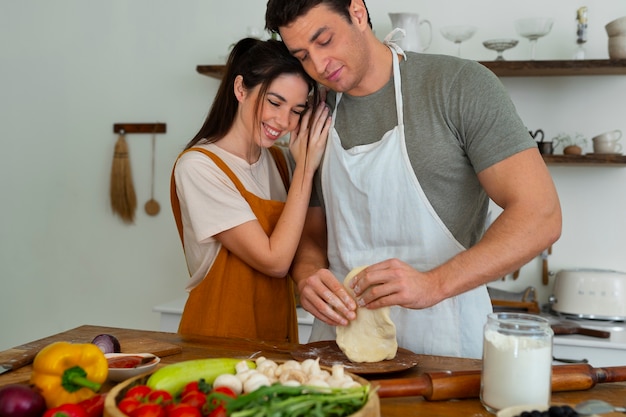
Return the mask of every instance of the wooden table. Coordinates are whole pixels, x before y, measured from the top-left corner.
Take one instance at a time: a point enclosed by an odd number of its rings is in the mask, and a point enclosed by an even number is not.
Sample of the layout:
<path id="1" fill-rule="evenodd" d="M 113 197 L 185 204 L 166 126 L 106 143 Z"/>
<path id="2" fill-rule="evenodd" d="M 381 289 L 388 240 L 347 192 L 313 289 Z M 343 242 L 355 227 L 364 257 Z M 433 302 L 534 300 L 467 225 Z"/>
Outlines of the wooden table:
<path id="1" fill-rule="evenodd" d="M 162 364 L 173 363 L 193 359 L 211 357 L 226 357 L 245 358 L 251 355 L 259 355 L 278 360 L 292 359 L 289 353 L 294 350 L 294 345 L 286 344 L 275 344 L 246 340 L 218 338 L 186 337 L 177 334 L 85 325 L 80 327 L 0 352 L 0 363 L 30 349 L 39 349 L 54 341 L 66 341 L 76 343 L 89 343 L 97 334 L 106 333 L 114 335 L 120 340 L 124 352 L 124 340 L 143 338 L 157 342 L 173 344 L 183 348 L 180 353 L 162 357 Z M 478 399 L 439 401 L 426 401 L 421 397 L 411 397 L 381 398 L 381 415 L 387 417 L 416 415 L 434 417 L 465 416 L 493 416 L 484 409 Z M 419 365 L 409 370 L 387 375 L 366 376 L 370 379 L 405 378 L 433 371 L 479 370 L 481 365 L 480 360 L 423 355 L 419 355 Z M 553 393 L 552 399 L 554 403 L 572 405 L 587 399 L 601 399 L 620 406 L 626 405 L 626 382 L 598 384 L 591 390 Z M 32 369 L 29 365 L 22 368 L 0 375 L 0 386 L 12 383 L 28 383 Z M 113 385 L 106 383 L 104 389 L 109 390 Z M 620 413 L 611 413 L 604 416 L 620 416 Z"/>

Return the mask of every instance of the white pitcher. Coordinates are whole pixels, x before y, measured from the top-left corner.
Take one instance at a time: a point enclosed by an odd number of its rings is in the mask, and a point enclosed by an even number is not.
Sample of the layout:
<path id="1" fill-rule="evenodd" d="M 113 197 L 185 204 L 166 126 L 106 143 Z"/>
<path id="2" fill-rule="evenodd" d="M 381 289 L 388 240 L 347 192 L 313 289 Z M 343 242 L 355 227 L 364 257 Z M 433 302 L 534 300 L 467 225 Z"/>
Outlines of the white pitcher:
<path id="1" fill-rule="evenodd" d="M 406 33 L 404 37 L 394 42 L 405 51 L 422 52 L 426 50 L 430 46 L 432 39 L 432 27 L 430 21 L 425 19 L 419 21 L 419 14 L 413 13 L 388 13 L 392 23 L 392 28 L 398 28 L 403 29 Z M 420 27 L 425 24 L 428 26 L 428 39 L 427 43 L 422 43 Z"/>

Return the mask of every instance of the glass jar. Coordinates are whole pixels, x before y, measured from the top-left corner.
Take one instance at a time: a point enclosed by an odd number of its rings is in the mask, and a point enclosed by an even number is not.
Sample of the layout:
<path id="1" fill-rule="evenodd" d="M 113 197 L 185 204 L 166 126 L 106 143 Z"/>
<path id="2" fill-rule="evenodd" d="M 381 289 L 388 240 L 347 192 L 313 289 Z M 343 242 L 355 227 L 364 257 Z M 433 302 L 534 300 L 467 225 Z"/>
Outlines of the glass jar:
<path id="1" fill-rule="evenodd" d="M 528 405 L 545 406 L 549 405 L 551 393 L 552 351 L 553 331 L 548 320 L 542 317 L 530 314 L 501 312 L 489 314 L 484 330 L 483 359 L 480 396 L 482 404 L 489 411 L 495 414 L 498 410 L 515 405 Z"/>

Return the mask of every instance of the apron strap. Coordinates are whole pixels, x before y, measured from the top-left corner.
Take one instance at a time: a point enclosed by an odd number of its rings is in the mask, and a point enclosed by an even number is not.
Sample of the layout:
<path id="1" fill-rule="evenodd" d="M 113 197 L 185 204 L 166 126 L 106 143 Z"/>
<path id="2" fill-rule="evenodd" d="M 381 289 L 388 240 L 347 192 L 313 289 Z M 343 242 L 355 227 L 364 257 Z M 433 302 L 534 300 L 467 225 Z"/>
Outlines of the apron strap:
<path id="1" fill-rule="evenodd" d="M 395 28 L 384 38 L 383 43 L 389 47 L 393 50 L 398 54 L 403 56 L 406 61 L 407 57 L 402 48 L 398 46 L 395 42 L 396 41 L 406 36 L 406 31 L 401 28 Z M 398 32 L 402 36 L 399 38 L 394 38 Z"/>
<path id="2" fill-rule="evenodd" d="M 216 164 L 233 182 L 238 190 L 243 195 L 247 191 L 236 175 L 232 171 L 219 157 L 210 151 L 202 148 L 191 148 L 182 152 L 178 157 L 176 161 L 186 152 L 195 151 L 200 152 L 211 158 Z M 172 169 L 170 184 L 170 199 L 173 213 L 180 239 L 184 246 L 182 218 L 179 200 L 176 191 L 176 187 L 174 173 L 174 169 Z M 274 160 L 286 190 L 288 191 L 290 181 L 289 178 L 289 171 L 285 156 L 281 150 L 276 145 L 268 148 Z"/>

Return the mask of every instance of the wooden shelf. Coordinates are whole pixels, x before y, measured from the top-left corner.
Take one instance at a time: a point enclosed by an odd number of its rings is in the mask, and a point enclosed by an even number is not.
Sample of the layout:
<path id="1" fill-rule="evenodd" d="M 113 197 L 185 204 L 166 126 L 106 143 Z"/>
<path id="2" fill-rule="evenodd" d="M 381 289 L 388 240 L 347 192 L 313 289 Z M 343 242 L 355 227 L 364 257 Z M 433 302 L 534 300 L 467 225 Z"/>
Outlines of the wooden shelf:
<path id="1" fill-rule="evenodd" d="M 626 59 L 620 59 L 618 60 L 556 60 L 546 61 L 542 60 L 532 61 L 480 61 L 481 64 L 488 68 L 497 75 L 502 77 L 527 76 L 569 76 L 592 75 L 626 75 Z M 217 79 L 221 79 L 224 73 L 225 65 L 198 65 L 196 69 L 198 73 Z"/>
<path id="2" fill-rule="evenodd" d="M 621 154 L 597 154 L 575 155 L 558 155 L 553 154 L 549 155 L 543 155 L 543 158 L 546 163 L 555 165 L 564 164 L 585 165 L 622 166 L 626 166 L 626 156 Z"/>
<path id="3" fill-rule="evenodd" d="M 597 75 L 626 75 L 626 59 L 620 59 L 618 60 L 557 60 L 545 61 L 541 60 L 533 61 L 481 61 L 480 63 L 489 69 L 497 75 L 503 77 L 526 76 L 564 76 Z"/>
<path id="4" fill-rule="evenodd" d="M 225 69 L 225 65 L 198 65 L 196 68 L 197 72 L 204 75 L 221 80 L 224 74 Z"/>

